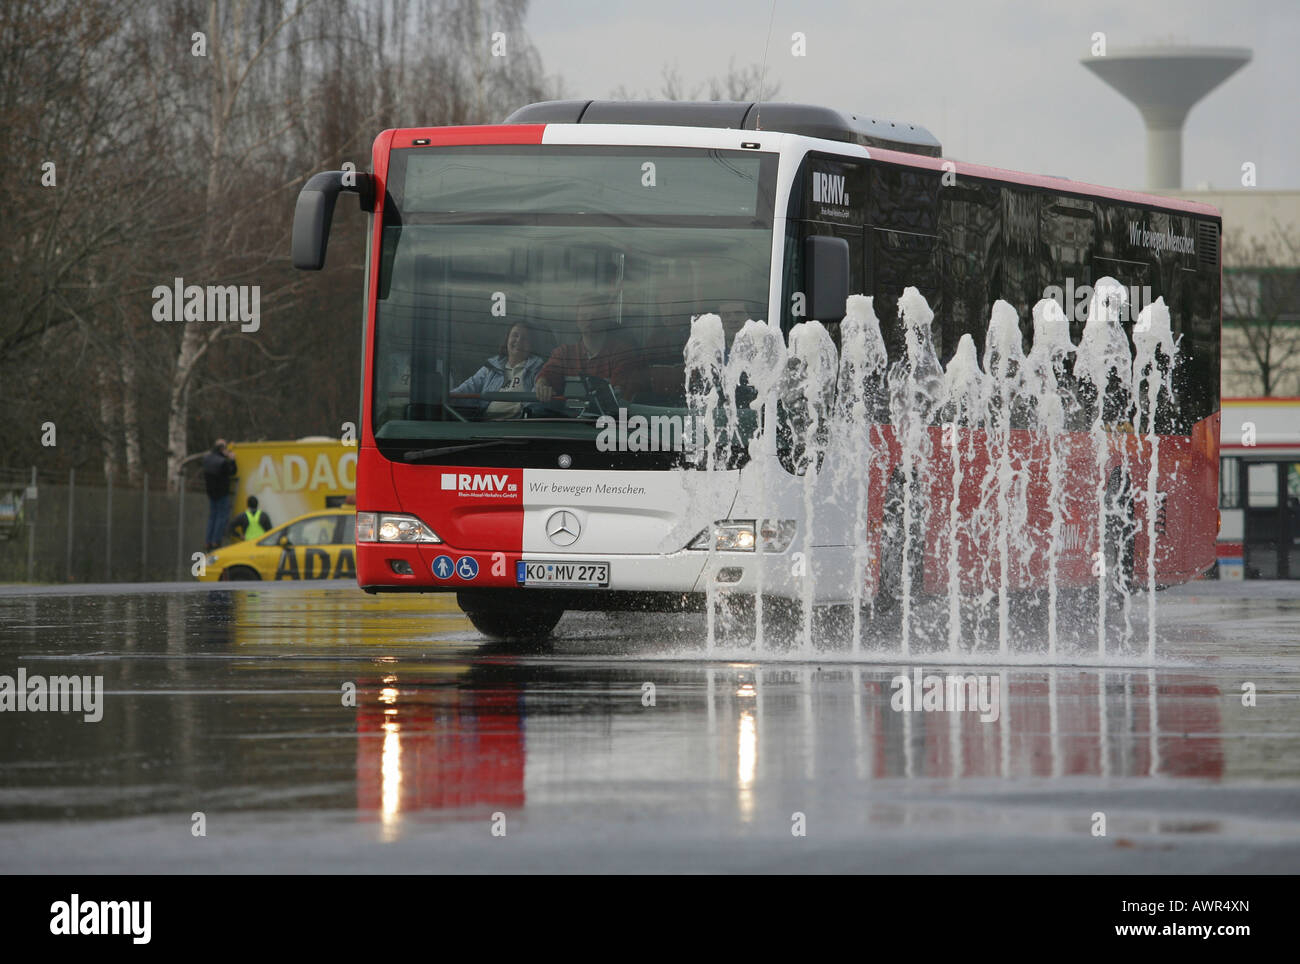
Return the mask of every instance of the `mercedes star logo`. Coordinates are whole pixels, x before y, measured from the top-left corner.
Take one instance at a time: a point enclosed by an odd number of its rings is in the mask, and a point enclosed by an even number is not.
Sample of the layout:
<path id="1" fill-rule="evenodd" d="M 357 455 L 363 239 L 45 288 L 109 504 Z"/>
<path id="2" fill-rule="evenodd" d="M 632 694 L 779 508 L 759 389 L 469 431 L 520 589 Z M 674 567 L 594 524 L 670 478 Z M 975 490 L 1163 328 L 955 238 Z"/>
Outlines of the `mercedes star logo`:
<path id="1" fill-rule="evenodd" d="M 572 545 L 579 539 L 581 532 L 581 526 L 578 519 L 573 513 L 566 510 L 560 510 L 553 513 L 546 522 L 546 533 L 551 542 L 560 547 L 567 547 Z"/>

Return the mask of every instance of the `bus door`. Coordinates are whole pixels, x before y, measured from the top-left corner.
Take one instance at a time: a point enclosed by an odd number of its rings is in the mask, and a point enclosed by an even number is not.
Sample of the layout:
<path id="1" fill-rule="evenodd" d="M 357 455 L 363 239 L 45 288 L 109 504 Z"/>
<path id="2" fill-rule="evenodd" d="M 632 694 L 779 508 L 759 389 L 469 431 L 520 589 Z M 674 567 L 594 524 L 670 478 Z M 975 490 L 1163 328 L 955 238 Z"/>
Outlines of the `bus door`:
<path id="1" fill-rule="evenodd" d="M 1244 519 L 1244 565 L 1246 578 L 1273 579 L 1300 578 L 1300 463 L 1281 461 L 1243 461 L 1239 467 Z"/>

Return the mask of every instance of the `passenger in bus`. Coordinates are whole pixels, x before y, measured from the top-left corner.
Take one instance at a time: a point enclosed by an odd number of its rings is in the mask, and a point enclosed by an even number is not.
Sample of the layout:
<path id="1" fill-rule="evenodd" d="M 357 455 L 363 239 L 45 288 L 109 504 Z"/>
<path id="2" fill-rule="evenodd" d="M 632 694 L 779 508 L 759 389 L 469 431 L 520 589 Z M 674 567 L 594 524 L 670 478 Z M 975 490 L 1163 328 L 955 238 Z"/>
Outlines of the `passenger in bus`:
<path id="1" fill-rule="evenodd" d="M 644 356 L 649 382 L 648 391 L 637 396 L 636 400 L 653 404 L 674 405 L 682 403 L 685 389 L 684 383 L 683 353 L 690 334 L 690 327 L 675 328 L 664 320 L 653 329 L 646 340 Z M 749 316 L 745 301 L 731 300 L 717 304 L 717 312 L 721 319 L 725 338 L 723 361 L 727 361 L 736 335 L 743 327 Z M 747 384 L 747 379 L 742 374 L 742 383 Z"/>
<path id="2" fill-rule="evenodd" d="M 639 349 L 627 336 L 614 327 L 611 301 L 602 296 L 589 296 L 578 302 L 575 319 L 579 334 L 578 341 L 557 347 L 538 374 L 535 391 L 539 401 L 546 402 L 563 391 L 565 378 L 591 375 L 603 379 L 630 396 L 643 388 L 646 381 Z"/>
<path id="3" fill-rule="evenodd" d="M 510 392 L 529 393 L 535 390 L 537 378 L 545 360 L 532 349 L 538 338 L 537 333 L 524 322 L 517 322 L 509 330 L 496 355 L 488 360 L 478 371 L 452 390 L 451 395 L 480 395 L 493 392 Z M 481 417 L 492 420 L 519 417 L 523 403 L 503 400 L 463 399 L 461 401 L 476 403 Z"/>
<path id="4" fill-rule="evenodd" d="M 684 348 L 690 336 L 690 318 L 682 316 L 679 321 L 673 315 L 661 315 L 650 324 L 644 340 L 644 351 L 648 363 L 656 365 L 673 363 L 681 364 Z"/>
<path id="5" fill-rule="evenodd" d="M 690 335 L 690 318 L 682 315 L 678 324 L 675 314 L 662 314 L 652 321 L 645 336 L 640 369 L 644 374 L 640 388 L 632 401 L 660 405 L 681 405 L 684 397 L 683 368 L 684 350 Z"/>

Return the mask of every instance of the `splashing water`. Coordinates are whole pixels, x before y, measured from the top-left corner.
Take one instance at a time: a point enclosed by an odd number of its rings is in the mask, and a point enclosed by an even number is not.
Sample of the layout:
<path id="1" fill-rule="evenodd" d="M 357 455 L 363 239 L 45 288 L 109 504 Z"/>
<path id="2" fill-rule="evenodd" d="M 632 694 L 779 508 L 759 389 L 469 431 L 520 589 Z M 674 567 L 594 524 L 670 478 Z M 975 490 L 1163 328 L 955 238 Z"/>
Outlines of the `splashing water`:
<path id="1" fill-rule="evenodd" d="M 789 352 L 785 376 L 779 389 L 790 433 L 791 458 L 795 474 L 803 478 L 803 557 L 800 572 L 802 631 L 801 639 L 804 651 L 811 654 L 814 587 L 813 535 L 816 524 L 817 503 L 815 496 L 819 474 L 824 463 L 830 432 L 830 418 L 834 401 L 838 363 L 838 353 L 831 336 L 819 321 L 811 320 L 794 326 L 789 335 Z"/>
<path id="2" fill-rule="evenodd" d="M 1104 658 L 1106 649 L 1106 624 L 1109 593 L 1121 575 L 1113 570 L 1123 567 L 1122 530 L 1127 521 L 1122 517 L 1128 451 L 1122 439 L 1116 441 L 1107 426 L 1119 424 L 1128 414 L 1131 393 L 1132 355 L 1120 323 L 1121 316 L 1127 309 L 1128 297 L 1126 289 L 1113 278 L 1103 276 L 1095 285 L 1084 330 L 1076 354 L 1074 370 L 1082 388 L 1087 391 L 1093 416 L 1090 432 L 1093 443 L 1096 470 L 1097 548 L 1094 557 L 1094 570 L 1098 580 L 1097 636 L 1098 656 Z M 1130 635 L 1127 586 L 1124 586 L 1125 641 Z M 1106 471 L 1116 456 L 1124 464 L 1119 468 Z M 1112 546 L 1111 533 L 1116 533 L 1114 559 L 1110 558 Z"/>
<path id="3" fill-rule="evenodd" d="M 710 478 L 716 467 L 718 433 L 717 424 L 718 401 L 723 389 L 723 362 L 725 350 L 725 335 L 720 315 L 705 313 L 694 319 L 684 353 L 688 405 L 691 411 L 703 413 L 703 438 L 697 440 L 697 452 L 701 452 L 705 463 L 705 498 L 711 498 L 714 490 Z M 711 575 L 706 582 L 706 645 L 711 653 L 715 645 L 716 589 L 712 573 L 716 559 L 716 539 L 714 535 L 714 513 L 710 513 L 708 524 L 709 536 L 706 569 Z M 730 426 L 728 422 L 724 438 L 730 438 Z"/>
<path id="4" fill-rule="evenodd" d="M 961 640 L 961 587 L 959 543 L 968 536 L 969 525 L 963 523 L 960 507 L 965 476 L 965 465 L 974 461 L 974 432 L 966 431 L 964 453 L 958 428 L 969 429 L 981 425 L 987 408 L 988 385 L 977 361 L 974 341 L 969 334 L 963 334 L 945 372 L 944 391 L 948 407 L 945 419 L 944 445 L 949 448 L 952 479 L 952 492 L 946 524 L 945 541 L 947 546 L 948 638 L 950 653 L 958 653 Z"/>
<path id="5" fill-rule="evenodd" d="M 872 297 L 857 295 L 848 297 L 845 317 L 840 327 L 841 345 L 831 448 L 834 460 L 835 490 L 848 496 L 853 504 L 853 542 L 851 588 L 852 624 L 850 643 L 856 653 L 861 643 L 864 594 L 869 567 L 867 522 L 870 508 L 870 472 L 876 461 L 876 425 L 886 412 L 887 400 L 884 385 L 887 355 Z"/>
<path id="6" fill-rule="evenodd" d="M 1012 425 L 1015 412 L 1020 402 L 1022 373 L 1024 358 L 1017 314 L 1009 303 L 998 299 L 993 306 L 986 338 L 984 365 L 989 381 L 987 430 L 988 458 L 985 491 L 994 493 L 993 540 L 996 546 L 998 570 L 998 634 L 1000 654 L 1005 655 L 1009 644 L 1010 623 L 1009 596 L 1011 577 L 1010 541 L 1013 529 L 1024 531 L 1015 524 L 1022 520 L 1021 500 L 1013 500 L 1013 490 L 1023 491 L 1013 459 Z"/>
<path id="7" fill-rule="evenodd" d="M 1077 399 L 1071 394 L 1061 397 L 1067 374 L 1066 361 L 1076 350 L 1069 336 L 1069 323 L 1060 305 L 1052 299 L 1042 299 L 1033 308 L 1034 341 L 1025 363 L 1025 393 L 1036 400 L 1037 424 L 1045 431 L 1047 448 L 1048 503 L 1051 515 L 1048 543 L 1048 656 L 1055 659 L 1058 642 L 1057 612 L 1059 596 L 1058 573 L 1064 516 L 1062 510 L 1062 468 L 1061 437 L 1066 425 L 1067 403 L 1072 415 L 1077 411 Z"/>
<path id="8" fill-rule="evenodd" d="M 909 653 L 912 623 L 913 565 L 915 553 L 923 552 L 924 539 L 914 539 L 914 532 L 923 514 L 931 479 L 929 426 L 931 415 L 943 402 L 943 372 L 934 347 L 931 329 L 934 313 L 916 287 L 907 287 L 898 301 L 898 311 L 905 337 L 906 351 L 904 357 L 892 365 L 889 372 L 890 414 L 900 451 L 902 528 L 900 587 L 902 605 L 901 642 L 903 654 Z"/>
<path id="9" fill-rule="evenodd" d="M 1133 382 L 1137 412 L 1135 431 L 1145 427 L 1148 464 L 1145 497 L 1147 552 L 1148 658 L 1153 660 L 1155 651 L 1157 520 L 1160 512 L 1158 486 L 1160 437 L 1157 433 L 1157 424 L 1161 401 L 1172 402 L 1172 376 L 1177 347 L 1172 335 L 1169 311 L 1162 297 L 1141 311 L 1133 332 L 1135 355 L 1133 366 Z"/>
<path id="10" fill-rule="evenodd" d="M 731 516 L 754 519 L 756 544 L 751 558 L 726 557 L 751 567 L 756 651 L 772 652 L 764 630 L 764 593 L 799 604 L 798 653 L 813 656 L 816 606 L 845 605 L 851 610 L 850 650 L 860 653 L 869 622 L 877 627 L 883 614 L 898 618 L 900 655 L 926 641 L 944 641 L 953 656 L 994 646 L 1000 658 L 1013 652 L 1013 604 L 1037 598 L 1046 616 L 1046 654 L 1057 659 L 1063 639 L 1066 591 L 1096 586 L 1096 654 L 1106 659 L 1108 608 L 1123 607 L 1122 650 L 1132 636 L 1131 592 L 1146 583 L 1147 657 L 1154 658 L 1158 543 L 1161 512 L 1159 430 L 1170 431 L 1177 346 L 1163 300 L 1147 307 L 1133 330 L 1133 352 L 1123 326 L 1128 292 L 1105 277 L 1096 283 L 1081 341 L 1075 346 L 1061 305 L 1045 298 L 1032 307 L 1032 345 L 1025 355 L 1021 321 L 1012 305 L 1000 300 L 992 306 L 981 361 L 973 335 L 963 333 L 946 367 L 940 363 L 932 332 L 935 315 L 917 288 L 906 288 L 897 303 L 904 349 L 890 364 L 872 297 L 851 296 L 839 332 L 839 348 L 824 325 L 810 320 L 790 329 L 788 350 L 778 328 L 750 319 L 728 347 L 717 315 L 696 318 L 686 352 L 689 402 L 709 429 L 702 457 L 704 493 L 724 490 L 707 477 L 730 466 L 733 446 L 747 440 L 748 456 Z M 711 540 L 707 568 L 708 650 L 714 651 L 717 549 Z M 797 542 L 769 551 L 766 538 L 783 518 L 796 518 Z M 1133 580 L 1139 509 L 1145 524 L 1145 579 Z M 1144 469 L 1146 483 L 1136 492 L 1130 476 Z M 937 592 L 942 608 L 921 598 Z"/>
<path id="11" fill-rule="evenodd" d="M 756 517 L 759 529 L 755 557 L 756 600 L 754 630 L 756 647 L 761 648 L 764 643 L 763 597 L 766 563 L 762 531 L 768 508 L 767 477 L 770 463 L 776 447 L 774 431 L 775 420 L 765 410 L 784 374 L 787 360 L 787 348 L 779 330 L 760 321 L 749 319 L 734 337 L 726 367 L 726 381 L 729 396 L 734 404 L 736 389 L 743 383 L 749 386 L 755 397 L 750 403 L 750 409 L 762 417 L 761 430 L 749 443 L 749 456 L 757 471 Z"/>

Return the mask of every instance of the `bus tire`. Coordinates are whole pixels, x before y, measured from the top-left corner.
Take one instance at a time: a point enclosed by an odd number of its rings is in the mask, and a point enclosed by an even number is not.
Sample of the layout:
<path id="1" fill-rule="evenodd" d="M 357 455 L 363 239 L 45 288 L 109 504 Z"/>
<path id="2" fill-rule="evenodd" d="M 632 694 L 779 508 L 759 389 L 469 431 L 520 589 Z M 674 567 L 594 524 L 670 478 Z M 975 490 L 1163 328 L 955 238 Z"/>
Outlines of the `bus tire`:
<path id="1" fill-rule="evenodd" d="M 260 581 L 262 576 L 254 569 L 250 567 L 241 565 L 227 568 L 221 573 L 220 581 Z"/>
<path id="2" fill-rule="evenodd" d="M 551 608 L 525 610 L 511 609 L 468 609 L 464 612 L 476 630 L 494 640 L 536 642 L 548 639 L 551 633 L 563 614 L 564 610 Z"/>

